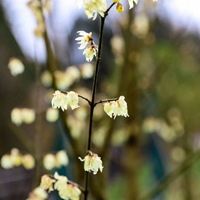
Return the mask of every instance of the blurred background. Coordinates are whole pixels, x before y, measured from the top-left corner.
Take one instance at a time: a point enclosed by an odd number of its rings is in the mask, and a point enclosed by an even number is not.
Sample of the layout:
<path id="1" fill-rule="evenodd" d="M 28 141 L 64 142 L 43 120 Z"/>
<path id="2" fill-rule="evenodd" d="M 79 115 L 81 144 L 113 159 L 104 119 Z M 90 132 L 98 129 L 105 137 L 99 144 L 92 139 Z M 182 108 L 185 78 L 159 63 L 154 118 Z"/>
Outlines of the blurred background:
<path id="1" fill-rule="evenodd" d="M 187 1 L 183 0 L 140 0 L 138 4 L 133 10 L 129 11 L 127 1 L 121 1 L 125 9 L 123 13 L 118 13 L 114 6 L 107 18 L 104 36 L 102 57 L 99 78 L 97 99 L 115 98 L 121 95 L 125 96 L 128 106 L 129 118 L 121 118 L 111 119 L 103 112 L 103 108 L 100 104 L 95 108 L 93 142 L 93 148 L 102 158 L 105 164 L 104 170 L 107 178 L 100 175 L 91 178 L 93 195 L 91 199 L 128 200 L 196 200 L 200 199 L 200 106 L 200 17 L 198 0 Z M 82 165 L 74 156 L 84 156 L 87 143 L 88 119 L 88 107 L 82 102 L 82 107 L 73 112 L 69 110 L 65 114 L 61 113 L 59 120 L 49 120 L 46 113 L 50 105 L 52 91 L 56 88 L 75 91 L 84 96 L 90 98 L 92 82 L 92 76 L 94 60 L 89 68 L 85 67 L 85 59 L 75 40 L 78 36 L 77 31 L 82 30 L 93 33 L 94 40 L 98 45 L 99 20 L 88 20 L 83 9 L 78 9 L 74 2 L 61 0 L 45 0 L 43 12 L 46 26 L 45 32 L 43 25 L 39 23 L 40 17 L 26 0 L 0 0 L 0 96 L 0 157 L 10 152 L 11 148 L 18 148 L 22 152 L 30 153 L 35 157 L 37 165 L 34 170 L 27 170 L 22 167 L 15 167 L 11 169 L 0 168 L 0 200 L 14 199 L 23 200 L 27 198 L 28 194 L 39 182 L 39 176 L 47 172 L 42 166 L 41 159 L 45 154 L 63 149 L 67 150 L 70 161 L 68 167 L 62 167 L 59 171 L 81 184 L 84 174 Z M 32 124 L 14 124 L 11 120 L 11 111 L 15 108 L 32 108 L 35 112 L 36 118 Z M 13 77 L 7 65 L 12 57 L 20 59 L 25 68 L 24 73 Z M 71 82 L 63 83 L 59 75 L 60 71 L 68 73 L 70 68 L 74 78 L 72 81 L 67 74 L 65 78 Z M 56 80 L 52 81 L 53 72 Z M 57 199 L 56 195 L 50 198 Z"/>

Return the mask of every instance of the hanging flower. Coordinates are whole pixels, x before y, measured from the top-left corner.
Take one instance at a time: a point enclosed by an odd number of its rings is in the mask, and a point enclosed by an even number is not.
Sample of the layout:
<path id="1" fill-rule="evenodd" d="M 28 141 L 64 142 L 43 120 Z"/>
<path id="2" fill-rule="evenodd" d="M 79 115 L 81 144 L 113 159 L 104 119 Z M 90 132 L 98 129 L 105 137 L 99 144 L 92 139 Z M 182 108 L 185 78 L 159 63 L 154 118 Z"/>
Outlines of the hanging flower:
<path id="1" fill-rule="evenodd" d="M 97 50 L 96 44 L 95 46 L 93 45 L 91 45 L 87 47 L 86 48 L 83 52 L 83 55 L 85 55 L 87 61 L 90 62 L 91 62 L 94 56 L 96 56 Z"/>
<path id="2" fill-rule="evenodd" d="M 89 172 L 93 172 L 93 174 L 97 174 L 97 173 L 99 169 L 101 173 L 103 170 L 102 161 L 100 157 L 96 154 L 95 154 L 90 151 L 88 154 L 88 155 L 85 156 L 84 159 L 83 159 L 79 157 L 79 158 L 83 163 L 84 161 L 84 170 Z"/>
<path id="3" fill-rule="evenodd" d="M 127 104 L 125 100 L 125 97 L 124 96 L 120 96 L 118 100 L 114 101 L 112 101 L 104 103 L 104 110 L 108 116 L 112 118 L 112 117 L 116 118 L 116 116 L 121 116 L 128 117 L 129 115 L 128 116 Z"/>
<path id="4" fill-rule="evenodd" d="M 92 37 L 92 32 L 88 33 L 84 31 L 80 31 L 76 32 L 79 33 L 80 37 L 78 37 L 74 40 L 80 41 L 77 43 L 81 45 L 80 46 L 79 49 L 83 49 L 93 40 Z"/>
<path id="5" fill-rule="evenodd" d="M 12 58 L 9 60 L 8 67 L 10 71 L 13 76 L 16 76 L 23 73 L 24 69 L 24 65 L 23 64 L 19 59 L 15 58 Z"/>
<path id="6" fill-rule="evenodd" d="M 61 92 L 58 90 L 53 94 L 52 102 L 51 100 L 52 106 L 54 108 L 60 108 L 63 110 L 61 111 L 67 110 L 68 100 L 65 94 Z"/>
<path id="7" fill-rule="evenodd" d="M 96 1 L 92 0 L 76 0 L 77 4 L 79 7 L 80 8 L 81 8 L 83 4 L 85 8 L 85 13 L 89 19 L 92 18 L 94 19 L 92 20 L 95 20 L 97 16 L 97 14 L 100 14 L 103 18 L 104 16 L 104 14 L 107 8 L 107 5 L 106 0 L 94 0 Z"/>
<path id="8" fill-rule="evenodd" d="M 79 101 L 78 94 L 72 91 L 71 91 L 67 93 L 68 104 L 69 104 L 72 110 L 73 110 L 79 107 L 78 103 Z"/>
<path id="9" fill-rule="evenodd" d="M 49 192 L 54 190 L 53 187 L 53 183 L 56 181 L 47 175 L 43 175 L 41 178 L 41 180 L 40 187 L 44 189 L 44 190 L 48 190 Z"/>

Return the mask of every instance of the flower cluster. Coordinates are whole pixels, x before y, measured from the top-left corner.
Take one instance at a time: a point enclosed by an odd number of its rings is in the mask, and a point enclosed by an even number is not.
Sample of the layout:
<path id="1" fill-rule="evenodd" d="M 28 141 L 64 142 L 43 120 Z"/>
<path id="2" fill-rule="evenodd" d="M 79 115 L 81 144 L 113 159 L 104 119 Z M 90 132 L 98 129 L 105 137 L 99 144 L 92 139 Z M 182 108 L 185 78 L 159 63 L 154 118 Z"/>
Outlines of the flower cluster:
<path id="1" fill-rule="evenodd" d="M 78 32 L 80 36 L 81 37 L 78 37 L 74 40 L 77 40 L 80 45 L 79 49 L 84 49 L 83 54 L 84 56 L 85 54 L 86 59 L 88 62 L 92 61 L 93 57 L 97 55 L 97 45 L 95 45 L 95 44 L 92 37 L 92 32 L 88 33 L 84 31 L 78 31 Z"/>
<path id="2" fill-rule="evenodd" d="M 84 170 L 88 172 L 93 172 L 93 174 L 97 174 L 97 173 L 99 169 L 101 173 L 103 170 L 102 161 L 100 157 L 96 154 L 90 151 L 89 150 L 88 155 L 85 156 L 84 159 L 83 159 L 79 157 L 79 158 L 83 163 L 84 161 Z"/>
<path id="3" fill-rule="evenodd" d="M 68 156 L 67 155 L 65 151 L 63 150 L 58 151 L 55 155 L 51 154 L 46 154 L 43 159 L 43 164 L 45 169 L 50 170 L 54 169 L 55 168 L 60 168 L 62 166 L 67 166 L 69 162 Z"/>
<path id="4" fill-rule="evenodd" d="M 15 58 L 11 58 L 9 61 L 8 66 L 9 69 L 12 75 L 12 76 L 16 76 L 22 73 L 23 73 L 24 69 L 24 65 L 23 64 L 19 59 Z"/>
<path id="5" fill-rule="evenodd" d="M 11 121 L 18 126 L 22 124 L 23 123 L 29 124 L 35 121 L 35 111 L 32 109 L 24 108 L 20 109 L 22 108 L 14 108 L 11 112 Z"/>
<path id="6" fill-rule="evenodd" d="M 33 169 L 35 165 L 35 161 L 33 157 L 33 156 L 29 155 L 31 154 L 26 154 L 22 155 L 18 149 L 14 148 L 12 149 L 10 154 L 6 154 L 2 156 L 1 161 L 1 166 L 5 169 L 9 169 L 14 167 L 21 166 L 21 165 L 25 167 L 23 168 L 30 170 L 28 169 Z"/>
<path id="7" fill-rule="evenodd" d="M 104 103 L 104 110 L 107 114 L 108 116 L 112 118 L 112 117 L 116 118 L 116 116 L 121 116 L 128 117 L 129 115 L 128 116 L 127 104 L 125 100 L 124 101 L 125 97 L 124 96 L 120 96 L 118 100 L 114 101 L 112 101 Z"/>
<path id="8" fill-rule="evenodd" d="M 41 183 L 40 186 L 41 188 L 50 192 L 56 190 L 57 190 L 59 195 L 62 199 L 71 200 L 69 199 L 75 200 L 79 200 L 80 198 L 81 192 L 79 188 L 75 185 L 74 184 L 70 184 L 66 176 L 61 176 L 56 172 L 53 177 L 51 177 L 47 175 L 43 175 L 41 179 Z"/>
<path id="9" fill-rule="evenodd" d="M 55 108 L 60 108 L 64 111 L 65 109 L 66 111 L 69 104 L 72 110 L 77 108 L 79 107 L 78 102 L 79 102 L 78 95 L 78 94 L 72 91 L 71 91 L 66 94 L 63 94 L 65 93 L 58 91 L 60 90 L 58 90 L 54 92 L 53 97 L 51 103 L 52 103 L 52 107 Z"/>
<path id="10" fill-rule="evenodd" d="M 107 4 L 106 0 L 94 0 L 96 1 L 92 0 L 76 0 L 78 5 L 81 8 L 83 4 L 85 8 L 85 13 L 89 19 L 92 18 L 94 19 L 92 20 L 95 20 L 97 16 L 97 14 L 100 14 L 103 18 L 104 16 L 104 14 L 107 8 Z"/>

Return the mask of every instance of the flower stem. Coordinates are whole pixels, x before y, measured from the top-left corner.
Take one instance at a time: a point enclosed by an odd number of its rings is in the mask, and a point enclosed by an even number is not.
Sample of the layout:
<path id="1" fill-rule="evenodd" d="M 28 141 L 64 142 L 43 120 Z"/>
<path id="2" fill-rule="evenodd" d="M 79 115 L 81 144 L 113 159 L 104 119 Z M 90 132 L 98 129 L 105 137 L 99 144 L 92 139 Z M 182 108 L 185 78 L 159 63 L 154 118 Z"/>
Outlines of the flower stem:
<path id="1" fill-rule="evenodd" d="M 93 116 L 94 109 L 95 105 L 95 97 L 97 85 L 98 76 L 99 66 L 101 58 L 101 54 L 102 44 L 103 34 L 105 19 L 106 15 L 105 17 L 101 17 L 101 23 L 99 39 L 98 52 L 97 56 L 95 72 L 93 82 L 92 95 L 92 99 L 90 105 L 90 114 L 89 125 L 88 142 L 87 151 L 90 151 L 91 147 L 92 128 Z M 85 193 L 84 200 L 87 200 L 88 194 L 88 182 L 89 174 L 86 170 L 85 175 Z"/>
<path id="2" fill-rule="evenodd" d="M 114 2 L 113 4 L 111 4 L 109 8 L 105 11 L 104 16 L 105 17 L 101 17 L 101 22 L 100 29 L 99 40 L 97 56 L 96 63 L 95 72 L 93 80 L 92 94 L 92 98 L 90 104 L 90 112 L 89 125 L 88 142 L 87 151 L 88 153 L 91 149 L 91 143 L 92 133 L 93 115 L 94 109 L 96 105 L 95 102 L 95 97 L 97 85 L 98 76 L 100 60 L 101 60 L 102 42 L 103 38 L 103 34 L 105 22 L 105 20 L 107 16 L 109 11 L 115 4 Z M 85 175 L 85 190 L 84 200 L 87 200 L 88 196 L 88 186 L 89 178 L 89 174 L 86 170 Z"/>

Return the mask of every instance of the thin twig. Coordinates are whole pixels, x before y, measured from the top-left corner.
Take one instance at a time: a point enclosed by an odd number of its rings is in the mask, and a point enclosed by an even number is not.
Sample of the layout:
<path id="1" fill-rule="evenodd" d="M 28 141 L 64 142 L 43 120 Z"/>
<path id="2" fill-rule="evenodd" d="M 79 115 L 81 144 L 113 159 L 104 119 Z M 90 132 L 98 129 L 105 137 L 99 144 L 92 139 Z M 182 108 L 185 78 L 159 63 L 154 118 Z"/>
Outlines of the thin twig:
<path id="1" fill-rule="evenodd" d="M 120 98 L 114 98 L 112 99 L 106 99 L 100 100 L 94 103 L 94 106 L 98 105 L 97 104 L 109 102 L 114 101 L 116 101 Z"/>

